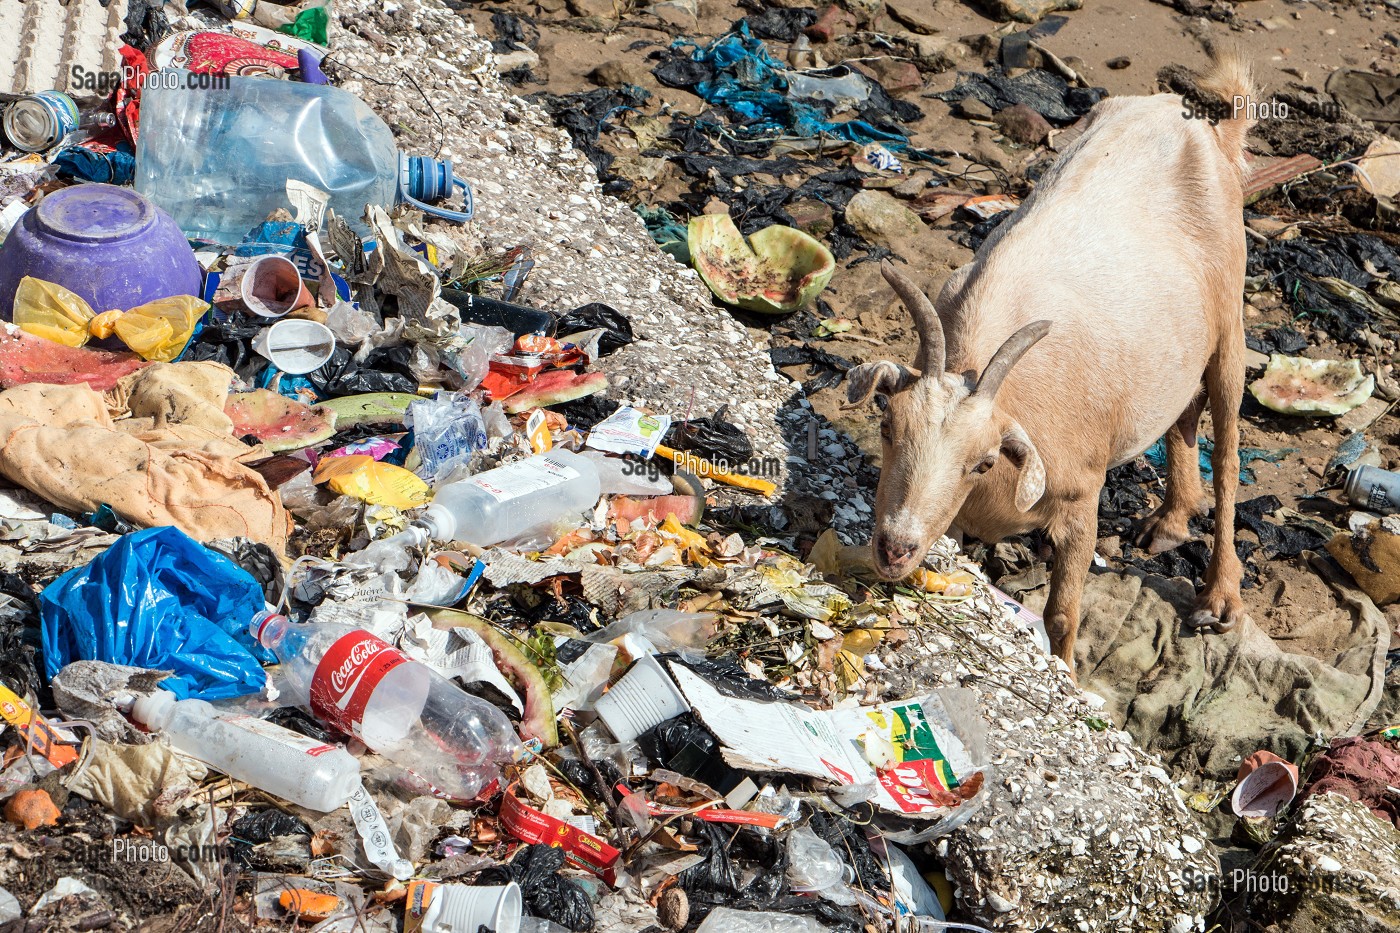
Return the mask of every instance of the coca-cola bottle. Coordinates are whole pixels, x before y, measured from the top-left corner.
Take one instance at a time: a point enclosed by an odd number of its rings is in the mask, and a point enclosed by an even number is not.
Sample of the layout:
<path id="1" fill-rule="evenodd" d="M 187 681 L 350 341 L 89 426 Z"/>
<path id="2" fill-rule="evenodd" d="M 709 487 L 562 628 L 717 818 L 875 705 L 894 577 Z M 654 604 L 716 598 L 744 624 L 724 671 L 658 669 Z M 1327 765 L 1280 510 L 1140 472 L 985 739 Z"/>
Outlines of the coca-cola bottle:
<path id="1" fill-rule="evenodd" d="M 448 797 L 469 801 L 500 776 L 500 765 L 511 760 L 521 744 L 505 714 L 484 700 L 466 692 L 428 666 L 405 655 L 368 631 L 337 623 L 292 624 L 279 614 L 255 617 L 249 629 L 257 640 L 275 653 L 283 665 L 294 700 L 326 724 L 358 738 L 370 749 L 410 770 Z"/>

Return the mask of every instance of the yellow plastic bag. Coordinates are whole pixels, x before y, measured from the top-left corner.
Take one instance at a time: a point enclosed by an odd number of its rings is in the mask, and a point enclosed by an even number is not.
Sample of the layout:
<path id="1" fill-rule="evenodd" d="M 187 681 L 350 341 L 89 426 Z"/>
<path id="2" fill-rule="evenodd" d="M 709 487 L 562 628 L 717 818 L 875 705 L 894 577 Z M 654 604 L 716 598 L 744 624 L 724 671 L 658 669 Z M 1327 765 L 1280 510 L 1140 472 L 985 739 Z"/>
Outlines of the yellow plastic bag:
<path id="1" fill-rule="evenodd" d="M 335 492 L 374 504 L 390 506 L 401 509 L 415 508 L 427 504 L 432 494 L 427 484 L 407 469 L 378 461 L 367 455 L 348 455 L 321 459 L 312 477 L 315 483 L 324 483 Z"/>
<path id="2" fill-rule="evenodd" d="M 114 335 L 145 360 L 168 362 L 176 358 L 192 336 L 196 324 L 208 308 L 208 304 L 192 296 L 173 296 L 156 300 L 126 311 L 112 311 L 96 314 L 84 299 L 64 287 L 26 275 L 21 281 L 14 299 L 13 322 L 27 333 L 71 347 L 82 347 L 92 338 L 104 339 Z"/>

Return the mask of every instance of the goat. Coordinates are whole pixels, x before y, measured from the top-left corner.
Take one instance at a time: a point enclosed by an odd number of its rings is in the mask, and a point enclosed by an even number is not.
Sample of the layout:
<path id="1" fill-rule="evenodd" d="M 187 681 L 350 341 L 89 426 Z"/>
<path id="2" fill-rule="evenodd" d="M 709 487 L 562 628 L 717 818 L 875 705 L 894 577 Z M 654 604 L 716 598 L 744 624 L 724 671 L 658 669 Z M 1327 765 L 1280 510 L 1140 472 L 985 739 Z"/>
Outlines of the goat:
<path id="1" fill-rule="evenodd" d="M 1222 119 L 1201 119 L 1203 111 L 1174 94 L 1105 99 L 1087 115 L 1085 133 L 1070 145 L 1012 217 L 1000 225 L 932 301 L 886 260 L 881 271 L 913 319 L 920 340 L 913 368 L 882 360 L 849 371 L 848 409 L 883 395 L 882 458 L 871 547 L 875 569 L 887 581 L 904 578 L 950 526 L 987 541 L 1045 528 L 1056 549 L 1045 620 L 1056 653 L 1072 673 L 1083 586 L 1095 548 L 1098 498 L 1108 469 L 1133 459 L 1165 433 L 1168 465 L 1164 502 L 1145 522 L 1141 541 L 1157 554 L 1189 540 L 1188 519 L 1205 511 L 1195 431 L 1207 399 L 1213 414 L 1215 543 L 1191 625 L 1226 632 L 1242 621 L 1241 564 L 1233 545 L 1238 463 L 1238 416 L 1244 383 L 1242 298 L 1247 249 L 1243 227 L 1244 141 L 1253 86 L 1248 68 L 1233 54 L 1215 55 L 1200 88 L 1226 103 Z"/>

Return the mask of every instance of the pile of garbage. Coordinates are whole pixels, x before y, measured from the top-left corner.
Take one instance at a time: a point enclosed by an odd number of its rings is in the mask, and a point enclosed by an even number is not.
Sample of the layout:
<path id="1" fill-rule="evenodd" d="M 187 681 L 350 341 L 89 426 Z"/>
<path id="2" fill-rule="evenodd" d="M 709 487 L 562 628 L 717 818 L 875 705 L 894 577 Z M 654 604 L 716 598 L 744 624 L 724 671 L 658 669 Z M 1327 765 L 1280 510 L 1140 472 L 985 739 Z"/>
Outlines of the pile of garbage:
<path id="1" fill-rule="evenodd" d="M 1190 839 L 1185 809 L 1161 802 L 1167 778 L 1084 706 L 1035 633 L 1038 623 L 948 551 L 908 587 L 876 584 L 863 552 L 828 530 L 800 557 L 795 531 L 751 526 L 790 477 L 758 419 L 674 394 L 610 376 L 608 360 L 661 333 L 662 322 L 597 299 L 546 312 L 540 280 L 572 274 L 558 253 L 512 233 L 493 203 L 521 196 L 488 177 L 460 178 L 451 162 L 400 153 L 393 104 L 439 85 L 410 78 L 376 112 L 356 93 L 376 24 L 454 45 L 459 76 L 483 53 L 444 8 L 427 4 L 392 14 L 344 4 L 344 42 L 328 53 L 325 11 L 305 10 L 280 29 L 203 14 L 133 20 L 119 85 L 103 96 L 40 91 L 11 103 L 6 120 L 2 378 L 5 557 L 3 795 L 5 866 L 43 852 L 52 869 L 36 876 L 0 867 L 0 920 L 41 927 L 124 928 L 158 913 L 215 914 L 245 925 L 297 922 L 315 929 L 515 930 L 944 928 L 951 911 L 1030 926 L 1067 905 L 1087 916 L 1108 871 L 1055 865 L 1113 826 L 1099 850 L 1137 852 L 1114 871 L 1200 917 L 1206 900 L 1174 897 L 1165 853 L 1148 839 Z M 486 81 L 473 106 L 533 114 Z M 1095 755 L 1150 778 L 1125 784 L 1095 772 Z M 1168 843 L 1204 871 L 1215 861 L 1197 842 Z M 117 880 L 134 863 L 151 869 L 152 889 Z M 1091 805 L 1060 800 L 1065 785 L 1090 789 Z M 605 239 L 581 256 L 608 263 Z M 1043 852 L 1053 822 L 1063 853 Z M 558 163 L 579 161 L 561 140 Z"/>
<path id="2" fill-rule="evenodd" d="M 882 584 L 850 532 L 869 520 L 854 452 L 784 385 L 768 352 L 709 297 L 761 312 L 807 306 L 834 272 L 833 250 L 782 223 L 766 238 L 717 214 L 694 219 L 686 234 L 692 272 L 655 247 L 642 218 L 602 195 L 609 182 L 599 157 L 501 85 L 490 46 L 437 0 L 216 6 L 130 2 L 112 86 L 33 91 L 7 103 L 0 174 L 0 476 L 0 804 L 0 929 L 127 929 L 161 916 L 188 927 L 391 931 L 752 931 L 1201 929 L 1219 893 L 1220 861 L 1178 784 L 1049 653 L 1042 622 L 944 540 L 913 578 Z M 746 145 L 771 148 L 771 114 L 858 148 L 872 178 L 920 155 L 869 107 L 839 125 L 783 97 L 763 46 L 743 30 L 717 44 L 671 48 L 659 65 L 749 120 Z M 875 79 L 827 75 L 880 106 L 900 110 Z M 772 255 L 807 263 L 773 286 L 755 287 Z M 1358 530 L 1356 562 L 1384 558 Z M 1093 102 L 1077 94 L 1064 123 Z"/>

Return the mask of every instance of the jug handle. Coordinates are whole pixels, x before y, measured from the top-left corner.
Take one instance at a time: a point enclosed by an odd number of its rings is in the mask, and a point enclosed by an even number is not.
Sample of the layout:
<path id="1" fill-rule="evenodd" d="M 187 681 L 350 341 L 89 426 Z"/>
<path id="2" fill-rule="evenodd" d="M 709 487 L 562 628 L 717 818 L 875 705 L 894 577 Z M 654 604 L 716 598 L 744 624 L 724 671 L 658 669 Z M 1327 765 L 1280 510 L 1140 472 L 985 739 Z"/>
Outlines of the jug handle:
<path id="1" fill-rule="evenodd" d="M 418 200 L 405 193 L 402 200 L 427 214 L 443 219 L 461 223 L 470 220 L 474 212 L 474 207 L 471 189 L 465 181 L 453 177 L 452 184 L 461 188 L 463 195 L 463 208 L 459 210 L 434 206 Z"/>

